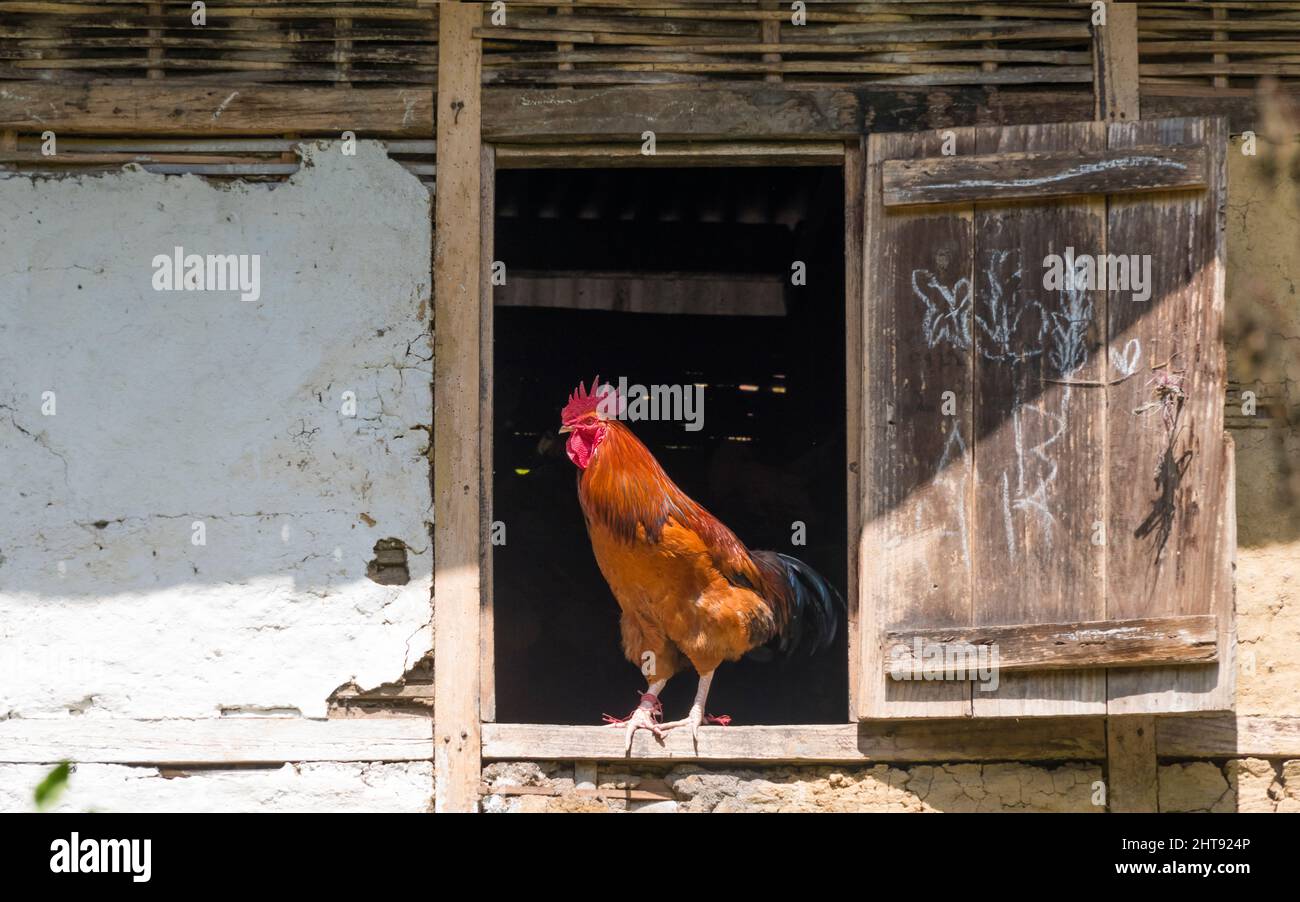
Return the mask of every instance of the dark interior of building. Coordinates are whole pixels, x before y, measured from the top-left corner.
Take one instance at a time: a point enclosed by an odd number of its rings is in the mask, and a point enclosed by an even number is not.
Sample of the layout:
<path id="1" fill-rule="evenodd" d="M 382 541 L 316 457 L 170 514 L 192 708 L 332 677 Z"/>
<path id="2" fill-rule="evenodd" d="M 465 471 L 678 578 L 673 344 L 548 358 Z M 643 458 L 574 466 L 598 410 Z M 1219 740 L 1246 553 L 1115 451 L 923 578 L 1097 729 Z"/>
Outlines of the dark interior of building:
<path id="1" fill-rule="evenodd" d="M 492 547 L 497 721 L 518 723 L 597 724 L 603 713 L 626 715 L 646 681 L 621 652 L 618 605 L 596 566 L 576 495 L 576 467 L 567 459 L 558 426 L 569 391 L 597 375 L 613 383 L 704 386 L 703 428 L 689 432 L 680 420 L 629 423 L 678 486 L 731 528 L 750 549 L 773 549 L 803 559 L 846 591 L 843 182 L 839 168 L 789 168 L 566 170 L 501 171 L 497 175 L 495 259 L 504 264 L 506 284 L 495 291 L 493 519 L 504 526 L 505 543 Z M 846 641 L 842 627 L 832 646 L 815 657 L 784 658 L 765 648 L 718 669 L 709 700 L 709 713 L 731 715 L 735 724 L 839 723 L 848 719 Z M 696 688 L 694 673 L 674 677 L 663 694 L 666 720 L 684 716 Z M 796 260 L 803 263 L 807 284 L 791 284 Z M 802 523 L 806 544 L 795 544 Z"/>

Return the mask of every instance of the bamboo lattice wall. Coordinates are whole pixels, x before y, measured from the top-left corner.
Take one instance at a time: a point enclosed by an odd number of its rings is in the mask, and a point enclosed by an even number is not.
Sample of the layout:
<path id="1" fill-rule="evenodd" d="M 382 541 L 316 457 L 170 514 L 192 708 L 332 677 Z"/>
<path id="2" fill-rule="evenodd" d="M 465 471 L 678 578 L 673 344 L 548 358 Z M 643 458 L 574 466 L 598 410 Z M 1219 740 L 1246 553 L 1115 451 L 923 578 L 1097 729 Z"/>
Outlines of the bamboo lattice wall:
<path id="1" fill-rule="evenodd" d="M 1091 83 L 1089 7 L 1067 2 L 1000 3 L 836 2 L 808 3 L 807 24 L 794 25 L 790 3 L 764 2 L 693 3 L 682 0 L 593 0 L 577 3 L 540 0 L 509 2 L 505 25 L 484 24 L 484 75 L 486 84 L 544 85 L 685 84 L 721 80 L 772 80 L 827 83 L 866 82 L 914 85 Z"/>
<path id="2" fill-rule="evenodd" d="M 142 85 L 189 84 L 236 88 L 266 84 L 351 87 L 408 85 L 426 91 L 436 83 L 437 4 L 410 0 L 367 0 L 363 3 L 322 0 L 267 0 L 239 3 L 208 2 L 205 25 L 194 24 L 190 0 L 127 2 L 100 0 L 92 2 L 0 2 L 0 89 L 28 79 L 74 85 L 103 80 L 143 81 Z M 257 180 L 283 180 L 300 168 L 294 149 L 298 135 L 290 133 L 280 138 L 238 136 L 187 139 L 60 137 L 57 158 L 40 155 L 40 129 L 15 135 L 9 148 L 0 147 L 0 165 L 21 170 L 111 170 L 133 162 L 150 171 Z M 434 179 L 434 143 L 431 139 L 387 142 L 393 157 L 428 183 Z"/>
<path id="3" fill-rule="evenodd" d="M 495 22 L 492 4 L 483 2 L 483 79 L 486 86 L 587 91 L 613 86 L 681 87 L 781 81 L 793 85 L 866 86 L 950 89 L 1087 90 L 1092 78 L 1088 3 L 1039 0 L 997 3 L 807 0 L 807 25 L 791 24 L 791 4 L 781 0 L 506 0 L 503 23 Z M 264 85 L 342 90 L 380 87 L 437 90 L 437 0 L 270 0 L 206 4 L 206 25 L 194 25 L 190 0 L 63 2 L 51 0 L 0 0 L 0 89 L 35 82 L 75 87 L 97 82 L 148 87 L 194 85 L 222 91 Z M 1300 81 L 1300 2 L 1232 2 L 1152 2 L 1139 4 L 1140 72 L 1144 88 L 1211 92 L 1248 89 L 1261 75 Z M 311 131 L 258 136 L 210 133 L 203 138 L 62 138 L 58 160 L 41 156 L 39 122 L 32 129 L 0 134 L 0 167 L 43 170 L 111 169 L 132 161 L 159 172 L 191 172 L 214 177 L 282 179 L 298 168 L 292 145 Z M 432 139 L 392 142 L 394 157 L 431 183 L 434 167 Z"/>
<path id="4" fill-rule="evenodd" d="M 97 1 L 93 2 L 0 2 L 0 79 L 33 79 L 76 82 L 107 78 L 179 78 L 195 82 L 245 83 L 430 84 L 436 73 L 437 6 L 410 0 L 367 0 L 363 3 L 322 0 L 246 0 L 242 3 L 207 2 L 205 25 L 192 24 L 191 0 L 140 2 Z"/>
<path id="5" fill-rule="evenodd" d="M 1090 82 L 1089 4 L 1048 0 L 994 3 L 808 1 L 807 25 L 792 25 L 790 4 L 776 0 L 583 0 L 506 0 L 504 25 L 494 24 L 491 5 L 484 3 L 485 84 L 538 85 L 680 84 L 752 80 L 920 85 L 1079 84 Z M 436 83 L 437 3 L 432 0 L 269 0 L 206 4 L 207 24 L 193 25 L 190 0 L 65 2 L 0 0 L 0 80 L 180 79 L 196 83 L 242 84 L 430 85 Z M 1142 80 L 1235 83 L 1265 75 L 1300 79 L 1300 2 L 1219 1 L 1138 3 Z"/>
<path id="6" fill-rule="evenodd" d="M 1284 81 L 1300 81 L 1300 2 L 1145 2 L 1138 4 L 1140 76 L 1143 83 L 1188 83 L 1211 84 L 1216 87 L 1251 86 L 1259 77 L 1272 76 Z"/>

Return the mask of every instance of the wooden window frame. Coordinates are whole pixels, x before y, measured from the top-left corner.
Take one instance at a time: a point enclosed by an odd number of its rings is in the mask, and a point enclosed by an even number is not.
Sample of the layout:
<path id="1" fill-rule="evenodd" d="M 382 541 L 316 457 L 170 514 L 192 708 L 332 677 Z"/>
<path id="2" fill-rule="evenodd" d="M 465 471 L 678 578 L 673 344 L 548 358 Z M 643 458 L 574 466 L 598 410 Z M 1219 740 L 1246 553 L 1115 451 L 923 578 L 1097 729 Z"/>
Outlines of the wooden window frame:
<path id="1" fill-rule="evenodd" d="M 635 737 L 631 758 L 640 761 L 708 758 L 737 761 L 773 760 L 773 755 L 788 755 L 791 760 L 842 756 L 858 742 L 857 683 L 860 656 L 857 623 L 858 520 L 856 448 L 861 386 L 861 317 L 863 142 L 845 141 L 740 142 L 700 144 L 660 143 L 653 156 L 642 155 L 639 145 L 508 145 L 483 143 L 480 157 L 478 354 L 478 433 L 465 430 L 436 436 L 439 441 L 454 441 L 477 446 L 479 479 L 469 481 L 471 493 L 477 485 L 481 528 L 479 538 L 478 707 L 483 759 L 623 759 L 623 733 L 603 727 L 495 723 L 495 698 L 491 547 L 486 531 L 491 522 L 492 468 L 493 376 L 491 355 L 494 309 L 489 275 L 493 253 L 495 173 L 498 169 L 719 167 L 808 166 L 841 168 L 844 173 L 846 413 L 848 452 L 846 461 L 848 585 L 848 653 L 849 704 L 842 724 L 719 727 L 702 730 L 698 752 L 685 732 L 670 733 L 662 745 L 643 731 Z"/>
<path id="2" fill-rule="evenodd" d="M 494 711 L 490 546 L 485 533 L 491 521 L 491 384 L 492 302 L 490 284 L 495 171 L 498 165 L 660 165 L 667 159 L 678 165 L 788 165 L 803 161 L 825 166 L 827 154 L 839 154 L 845 168 L 847 400 L 859 397 L 861 321 L 863 138 L 801 139 L 771 144 L 675 144 L 664 135 L 652 160 L 609 145 L 484 145 L 481 77 L 482 49 L 473 32 L 481 11 L 473 4 L 446 4 L 439 18 L 439 83 L 436 97 L 437 179 L 433 260 L 434 301 L 433 530 L 434 716 L 433 720 L 434 811 L 477 811 L 484 759 L 615 760 L 624 758 L 621 735 L 602 727 L 495 724 Z M 705 728 L 696 749 L 689 735 L 674 731 L 661 746 L 643 733 L 635 737 L 631 756 L 637 760 L 867 760 L 908 741 L 891 730 L 877 735 L 856 722 L 857 590 L 849 585 L 849 708 L 841 725 Z M 984 731 L 984 739 L 963 736 L 962 749 L 945 748 L 943 758 L 954 761 L 975 749 L 990 758 L 1080 756 L 1079 730 L 1053 734 L 1050 727 L 1012 736 L 1003 730 Z M 931 725 L 921 725 L 914 758 L 941 746 Z M 856 403 L 848 403 L 846 426 L 852 461 L 857 431 Z M 857 522 L 855 467 L 849 466 L 849 523 Z M 855 526 L 850 526 L 849 577 L 857 573 Z"/>

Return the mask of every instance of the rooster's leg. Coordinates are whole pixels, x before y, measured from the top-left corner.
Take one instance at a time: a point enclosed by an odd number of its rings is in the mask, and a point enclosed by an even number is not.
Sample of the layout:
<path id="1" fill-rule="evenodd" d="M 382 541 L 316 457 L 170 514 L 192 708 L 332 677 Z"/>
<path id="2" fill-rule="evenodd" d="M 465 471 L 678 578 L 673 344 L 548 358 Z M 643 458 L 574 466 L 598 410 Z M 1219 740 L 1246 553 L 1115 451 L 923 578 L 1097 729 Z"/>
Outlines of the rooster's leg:
<path id="1" fill-rule="evenodd" d="M 625 727 L 625 754 L 629 754 L 633 736 L 638 729 L 647 729 L 657 738 L 662 738 L 662 729 L 657 719 L 662 716 L 662 707 L 657 698 L 668 680 L 660 680 L 651 683 L 646 692 L 641 695 L 641 700 L 638 706 L 628 717 L 621 719 L 605 715 L 605 720 L 610 727 Z"/>
<path id="2" fill-rule="evenodd" d="M 679 727 L 689 727 L 693 742 L 698 749 L 698 729 L 706 720 L 723 725 L 729 724 L 730 718 L 725 716 L 715 718 L 705 715 L 705 706 L 714 670 L 700 675 L 696 696 L 691 708 L 687 717 L 678 721 L 660 724 L 659 729 L 664 731 Z"/>

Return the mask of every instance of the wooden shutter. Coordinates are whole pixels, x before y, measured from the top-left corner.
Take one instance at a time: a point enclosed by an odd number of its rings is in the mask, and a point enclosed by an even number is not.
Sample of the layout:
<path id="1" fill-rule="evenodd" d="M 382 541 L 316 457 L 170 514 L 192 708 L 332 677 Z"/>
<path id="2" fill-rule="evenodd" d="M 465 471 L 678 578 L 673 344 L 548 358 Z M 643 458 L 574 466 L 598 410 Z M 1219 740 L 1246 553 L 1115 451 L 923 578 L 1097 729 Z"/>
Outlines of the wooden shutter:
<path id="1" fill-rule="evenodd" d="M 1224 361 L 1221 344 L 1226 126 L 1219 120 L 1181 119 L 1114 124 L 1074 123 L 870 136 L 865 197 L 860 568 L 860 712 L 863 717 L 941 717 L 1143 713 L 1231 708 L 1231 563 L 1234 544 L 1230 448 L 1223 433 Z M 919 641 L 923 649 L 946 643 L 997 644 L 1000 665 L 996 692 L 966 680 L 893 680 L 885 670 Z M 1148 301 L 1129 290 L 1045 286 L 1045 257 L 1111 255 L 1151 259 Z"/>

